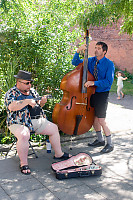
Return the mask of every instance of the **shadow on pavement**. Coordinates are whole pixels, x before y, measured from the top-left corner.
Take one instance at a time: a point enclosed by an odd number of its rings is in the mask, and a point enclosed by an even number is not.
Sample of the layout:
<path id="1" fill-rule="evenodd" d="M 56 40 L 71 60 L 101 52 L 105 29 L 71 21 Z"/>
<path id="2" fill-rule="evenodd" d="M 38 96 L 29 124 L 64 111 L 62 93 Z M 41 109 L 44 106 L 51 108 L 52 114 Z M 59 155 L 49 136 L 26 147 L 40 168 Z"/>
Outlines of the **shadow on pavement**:
<path id="1" fill-rule="evenodd" d="M 125 97 L 120 99 L 120 100 L 117 99 L 117 95 L 114 93 L 110 93 L 109 98 L 109 102 L 115 104 L 120 105 L 125 108 L 128 109 L 133 110 L 133 96 L 129 95 L 125 95 Z"/>

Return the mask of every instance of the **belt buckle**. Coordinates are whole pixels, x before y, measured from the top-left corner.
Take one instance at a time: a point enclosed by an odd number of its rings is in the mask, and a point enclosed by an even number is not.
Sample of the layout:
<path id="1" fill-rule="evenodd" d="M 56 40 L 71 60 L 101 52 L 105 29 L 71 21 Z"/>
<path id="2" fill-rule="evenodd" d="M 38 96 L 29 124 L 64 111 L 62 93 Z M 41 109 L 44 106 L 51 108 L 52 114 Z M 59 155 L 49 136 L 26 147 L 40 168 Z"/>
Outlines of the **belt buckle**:
<path id="1" fill-rule="evenodd" d="M 36 116 L 36 119 L 39 119 L 40 117 L 40 115 Z"/>
<path id="2" fill-rule="evenodd" d="M 31 119 L 38 119 L 42 116 L 38 115 L 36 116 L 31 116 Z"/>

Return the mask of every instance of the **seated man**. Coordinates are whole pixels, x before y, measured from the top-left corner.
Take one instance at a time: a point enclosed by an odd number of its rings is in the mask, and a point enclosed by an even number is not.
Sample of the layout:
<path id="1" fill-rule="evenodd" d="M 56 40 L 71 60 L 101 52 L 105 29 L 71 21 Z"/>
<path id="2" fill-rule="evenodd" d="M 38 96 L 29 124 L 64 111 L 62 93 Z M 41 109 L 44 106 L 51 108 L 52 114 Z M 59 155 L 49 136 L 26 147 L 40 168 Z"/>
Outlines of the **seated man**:
<path id="1" fill-rule="evenodd" d="M 7 123 L 8 127 L 12 134 L 14 134 L 17 139 L 17 149 L 18 155 L 20 159 L 20 168 L 22 173 L 25 174 L 29 174 L 31 173 L 30 169 L 28 165 L 28 153 L 29 145 L 28 141 L 30 138 L 30 132 L 34 130 L 36 134 L 39 134 L 48 135 L 49 137 L 50 142 L 55 152 L 55 154 L 54 158 L 63 159 L 67 159 L 71 156 L 67 153 L 63 153 L 61 149 L 60 138 L 60 137 L 57 125 L 47 120 L 41 107 L 43 107 L 47 100 L 46 96 L 42 96 L 41 100 L 35 99 L 39 97 L 38 93 L 32 88 L 31 87 L 31 82 L 33 81 L 31 78 L 31 73 L 30 73 L 26 71 L 20 70 L 17 75 L 13 75 L 16 79 L 16 85 L 10 89 L 8 91 L 5 96 L 5 103 L 7 110 Z"/>

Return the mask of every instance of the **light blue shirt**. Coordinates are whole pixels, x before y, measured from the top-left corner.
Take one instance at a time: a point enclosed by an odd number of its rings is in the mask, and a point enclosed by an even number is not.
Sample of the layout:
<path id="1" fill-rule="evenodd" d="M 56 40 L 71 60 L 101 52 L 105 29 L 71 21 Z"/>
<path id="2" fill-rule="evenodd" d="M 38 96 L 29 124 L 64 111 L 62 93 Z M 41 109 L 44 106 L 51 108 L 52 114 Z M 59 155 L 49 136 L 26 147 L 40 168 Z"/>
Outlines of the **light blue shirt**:
<path id="1" fill-rule="evenodd" d="M 98 75 L 98 80 L 93 82 L 96 87 L 97 85 L 96 92 L 105 92 L 110 90 L 114 79 L 114 74 L 115 68 L 113 62 L 108 59 L 109 58 L 104 57 L 100 60 L 99 61 L 97 65 Z M 97 58 L 95 57 L 92 57 L 88 58 L 88 68 L 89 72 L 93 75 L 94 68 Z M 77 66 L 81 63 L 83 63 L 83 59 L 80 59 L 79 57 L 79 53 L 76 52 L 73 58 L 72 63 L 73 65 Z"/>

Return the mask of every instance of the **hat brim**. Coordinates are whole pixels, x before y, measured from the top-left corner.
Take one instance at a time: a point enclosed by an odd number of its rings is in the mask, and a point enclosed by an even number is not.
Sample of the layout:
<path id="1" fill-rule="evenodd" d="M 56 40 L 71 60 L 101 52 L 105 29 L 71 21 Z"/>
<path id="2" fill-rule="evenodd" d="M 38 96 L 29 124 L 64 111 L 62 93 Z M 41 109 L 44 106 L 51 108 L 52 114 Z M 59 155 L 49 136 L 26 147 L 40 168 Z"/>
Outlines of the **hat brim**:
<path id="1" fill-rule="evenodd" d="M 30 81 L 34 82 L 33 81 L 35 80 L 31 79 L 22 79 L 24 78 L 17 76 L 19 75 L 14 75 L 14 77 L 20 79 Z"/>

